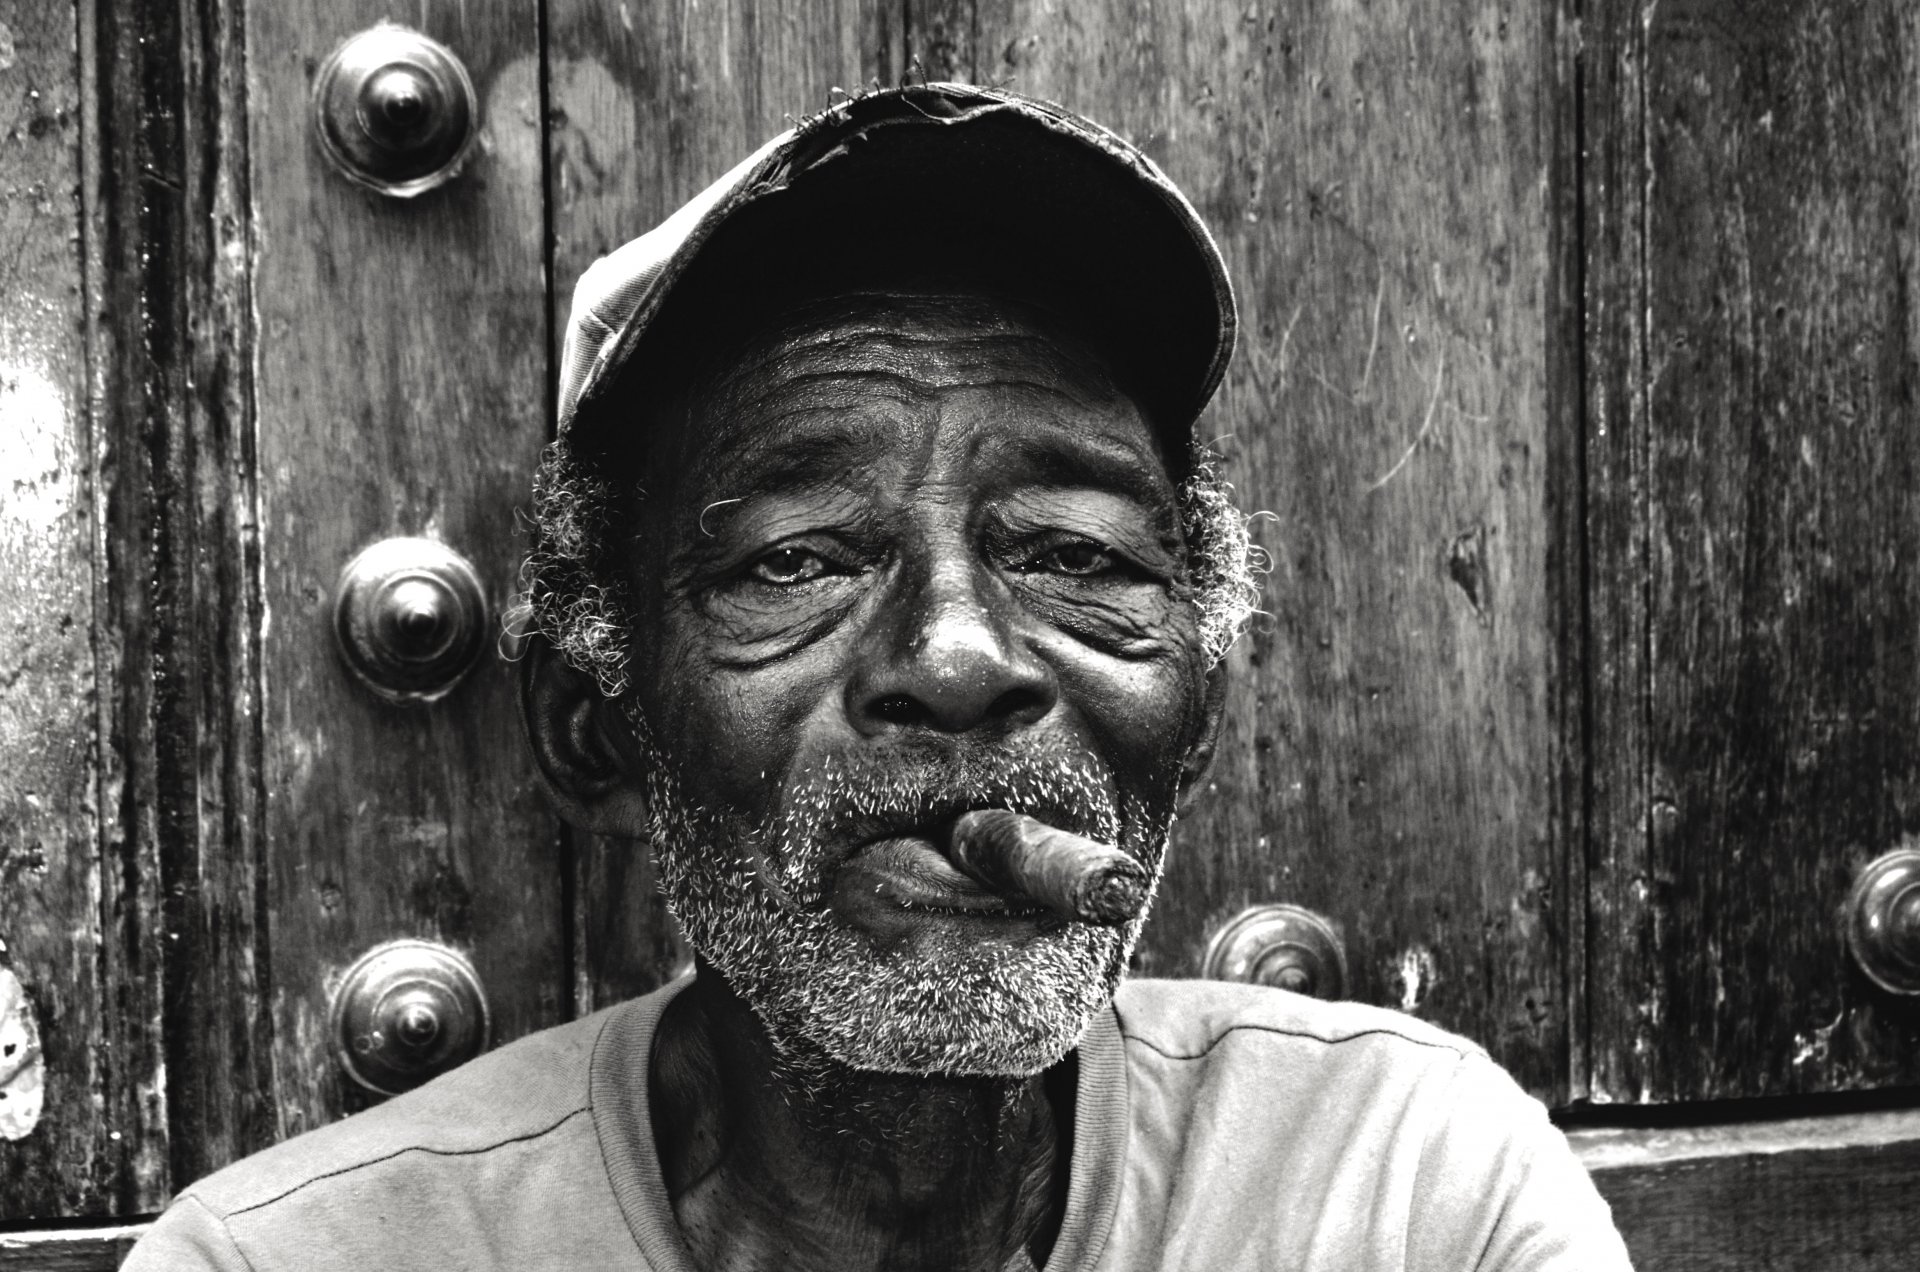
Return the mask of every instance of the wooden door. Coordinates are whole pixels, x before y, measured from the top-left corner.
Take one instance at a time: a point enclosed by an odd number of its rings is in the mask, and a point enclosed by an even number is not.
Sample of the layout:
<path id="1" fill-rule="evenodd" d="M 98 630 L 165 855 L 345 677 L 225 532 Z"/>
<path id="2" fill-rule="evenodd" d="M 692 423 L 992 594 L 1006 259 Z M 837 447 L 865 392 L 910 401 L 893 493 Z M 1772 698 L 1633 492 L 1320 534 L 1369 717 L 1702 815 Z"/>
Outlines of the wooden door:
<path id="1" fill-rule="evenodd" d="M 1920 1133 L 1909 1092 L 1920 1071 L 1920 1010 L 1865 977 L 1842 939 L 1848 890 L 1858 869 L 1915 834 L 1920 756 L 1919 525 L 1916 514 L 1914 260 L 1916 16 L 1910 4 L 1769 0 L 1753 4 L 1588 4 L 1582 26 L 1579 197 L 1585 393 L 1584 826 L 1588 1031 L 1571 1094 L 1599 1105 L 1678 1106 L 1640 1131 L 1630 1110 L 1580 1138 L 1644 1267 L 1875 1268 L 1906 1267 L 1920 1223 L 1910 1192 Z M 1781 1097 L 1845 1091 L 1852 1097 L 1785 1101 Z"/>
<path id="2" fill-rule="evenodd" d="M 1721 5 L 1600 6 L 1590 27 L 1592 151 L 1587 181 L 1593 681 L 1593 756 L 1591 1070 L 1578 1089 L 1596 1101 L 1677 1101 L 1911 1085 L 1920 1078 L 1920 1008 L 1868 982 L 1846 952 L 1842 911 L 1855 871 L 1920 831 L 1920 435 L 1914 426 L 1917 331 L 1912 306 L 1916 208 L 1915 17 L 1910 4 L 1771 0 L 1732 11 Z"/>
<path id="3" fill-rule="evenodd" d="M 407 199 L 369 191 L 342 179 L 318 150 L 308 107 L 316 61 L 390 13 L 383 3 L 314 3 L 251 6 L 248 119 L 255 202 L 256 407 L 261 619 L 263 838 L 276 1138 L 334 1118 L 357 1093 L 331 1061 L 326 1015 L 331 984 L 354 958 L 380 942 L 408 937 L 440 940 L 471 957 L 502 1040 L 567 1018 L 564 860 L 558 830 L 520 736 L 513 670 L 497 653 L 499 617 L 513 596 L 523 543 L 513 520 L 549 425 L 538 12 L 530 6 L 429 7 L 418 28 L 454 50 L 478 88 L 482 134 L 465 170 L 441 187 Z M 491 630 L 481 663 L 443 699 L 396 706 L 344 672 L 331 619 L 340 570 L 363 547 L 394 536 L 424 536 L 452 546 L 480 572 Z"/>
<path id="4" fill-rule="evenodd" d="M 355 956 L 392 937 L 432 937 L 472 957 L 503 1040 L 655 986 L 682 962 L 643 845 L 570 837 L 546 809 L 517 734 L 509 666 L 492 654 L 439 702 L 400 707 L 366 691 L 337 657 L 330 613 L 342 565 L 390 535 L 433 537 L 472 560 L 495 618 L 512 594 L 519 544 L 511 519 L 549 425 L 555 347 L 573 280 L 592 258 L 651 226 L 772 133 L 842 93 L 915 75 L 996 82 L 1073 105 L 1139 142 L 1186 189 L 1221 239 L 1243 312 L 1240 357 L 1204 423 L 1273 563 L 1264 614 L 1232 657 L 1233 699 L 1212 791 L 1185 823 L 1138 971 L 1193 976 L 1210 936 L 1249 904 L 1291 901 L 1323 914 L 1345 939 L 1353 994 L 1472 1035 L 1575 1122 L 1599 1106 L 1679 1105 L 1666 1126 L 1724 1116 L 1688 1101 L 1895 1088 L 1915 1081 L 1915 1009 L 1865 984 L 1838 944 L 1835 910 L 1857 865 L 1914 834 L 1914 363 L 1910 292 L 1916 18 L 1892 0 L 1704 5 L 995 0 L 377 6 L 372 0 L 119 5 L 28 0 L 0 23 L 0 87 L 13 102 L 0 185 L 1 602 L 15 651 L 0 678 L 0 1094 L 40 1112 L 1 1107 L 0 1263 L 111 1266 L 126 1233 L 29 1240 L 4 1230 L 57 1220 L 131 1221 L 210 1168 L 356 1107 L 327 1039 L 328 993 Z M 1896 1203 L 1920 1124 L 1853 1104 L 1649 1146 L 1630 1113 L 1582 1137 L 1645 1265 L 1897 1267 L 1919 1223 Z M 454 181 L 403 201 L 348 183 L 313 141 L 310 84 L 334 46 L 385 17 L 419 26 L 464 60 L 480 98 L 481 143 Z"/>
<path id="5" fill-rule="evenodd" d="M 550 426 L 551 371 L 539 19 L 534 7 L 446 8 L 408 15 L 462 58 L 480 92 L 482 135 L 457 181 L 407 200 L 351 184 L 321 154 L 309 116 L 315 70 L 343 39 L 389 16 L 380 4 L 81 8 L 50 6 L 0 30 L 0 74 L 20 85 L 6 213 L 24 286 L 5 313 L 9 462 L 7 611 L 26 659 L 6 682 L 5 886 L 0 921 L 11 973 L 0 975 L 0 1045 L 13 1046 L 36 1023 L 46 1109 L 5 1149 L 0 1215 L 6 1222 L 151 1214 L 180 1186 L 220 1164 L 351 1111 L 372 1097 L 341 1076 L 327 1010 L 342 971 L 368 948 L 396 938 L 431 938 L 472 960 L 500 1042 L 572 1016 L 570 856 L 520 739 L 512 672 L 489 629 L 481 663 L 439 701 L 401 706 L 369 691 L 339 656 L 333 610 L 342 567 L 364 547 L 395 535 L 438 539 L 473 562 L 493 629 L 514 593 L 522 544 L 513 513 Z M 4 1067 L 5 1099 L 23 1099 L 31 1073 Z"/>
<path id="6" fill-rule="evenodd" d="M 127 496 L 80 547 L 102 561 L 68 585 L 103 593 L 133 631 L 111 665 L 135 719 L 125 865 L 91 841 L 71 853 L 76 882 L 33 912 L 56 929 L 94 878 L 134 890 L 111 911 L 163 922 L 134 929 L 132 980 L 150 995 L 144 1037 L 170 1076 L 146 1083 L 147 1163 L 102 1198 L 14 1189 L 8 1212 L 39 1217 L 147 1211 L 186 1178 L 355 1107 L 326 1037 L 328 991 L 354 956 L 391 937 L 433 937 L 473 957 L 504 1039 L 656 984 L 680 961 L 641 845 L 569 841 L 543 807 L 516 735 L 508 667 L 492 657 L 440 702 L 398 707 L 365 691 L 337 657 L 329 615 L 341 566 L 388 535 L 433 536 L 472 559 L 496 611 L 511 595 L 517 546 L 510 517 L 547 430 L 553 345 L 572 280 L 593 257 L 650 226 L 767 136 L 841 92 L 913 75 L 999 81 L 1068 101 L 1140 141 L 1189 190 L 1223 238 L 1247 320 L 1242 359 L 1206 424 L 1275 558 L 1271 610 L 1235 657 L 1236 703 L 1207 809 L 1188 826 L 1139 970 L 1192 976 L 1209 935 L 1246 904 L 1289 900 L 1320 910 L 1346 937 L 1357 996 L 1397 1004 L 1483 1038 L 1539 1092 L 1560 1092 L 1567 1045 L 1551 707 L 1549 339 L 1538 321 L 1549 280 L 1545 33 L 1537 20 L 1464 6 L 1462 23 L 1431 23 L 1407 8 L 1258 11 L 1215 4 L 671 6 L 432 7 L 406 16 L 464 60 L 481 97 L 482 143 L 457 179 L 416 199 L 390 199 L 343 180 L 316 146 L 308 108 L 316 70 L 339 41 L 389 15 L 377 5 L 236 3 L 69 29 L 86 55 L 60 82 L 122 112 L 102 121 L 81 205 L 137 213 L 137 173 L 167 158 L 163 222 L 132 215 L 121 232 L 128 306 L 94 332 L 95 346 L 121 352 L 97 425 Z M 59 1058 L 49 1088 L 72 1095 L 100 1085 L 85 1068 Z M 81 732 L 112 753 L 132 726 L 110 720 Z M 165 345 L 138 314 L 174 305 Z"/>

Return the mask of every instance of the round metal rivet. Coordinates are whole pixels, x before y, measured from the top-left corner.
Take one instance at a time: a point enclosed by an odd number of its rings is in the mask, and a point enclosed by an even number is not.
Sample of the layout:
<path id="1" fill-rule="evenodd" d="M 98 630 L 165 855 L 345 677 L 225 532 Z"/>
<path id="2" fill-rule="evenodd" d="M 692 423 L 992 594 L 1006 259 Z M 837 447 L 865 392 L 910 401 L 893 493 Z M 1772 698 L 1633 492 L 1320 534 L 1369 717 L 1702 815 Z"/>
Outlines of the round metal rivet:
<path id="1" fill-rule="evenodd" d="M 1894 995 L 1920 995 L 1920 849 L 1908 847 L 1888 852 L 1860 869 L 1852 885 L 1846 911 L 1846 941 L 1855 960 L 1872 981 Z"/>
<path id="2" fill-rule="evenodd" d="M 478 575 L 464 557 L 433 539 L 402 537 L 381 541 L 361 552 L 343 570 L 336 593 L 334 620 L 337 641 L 347 664 L 364 683 L 384 697 L 397 702 L 428 702 L 446 694 L 477 661 L 486 647 L 487 607 Z"/>
<path id="3" fill-rule="evenodd" d="M 452 179 L 468 156 L 478 135 L 479 103 L 471 79 L 458 57 L 442 43 L 402 26 L 383 22 L 348 39 L 328 58 L 316 75 L 313 96 L 314 126 L 323 151 L 338 170 L 356 182 L 393 197 L 413 197 Z"/>
<path id="4" fill-rule="evenodd" d="M 397 940 L 368 951 L 347 970 L 332 998 L 330 1030 L 338 1063 L 349 1078 L 372 1092 L 389 1096 L 413 1088 L 478 1055 L 486 1047 L 490 1024 L 487 1002 L 472 964 L 456 950 L 426 940 Z"/>
<path id="5" fill-rule="evenodd" d="M 1290 904 L 1269 904 L 1249 908 L 1221 927 L 1210 941 L 1202 961 L 1203 977 L 1269 985 L 1324 999 L 1342 999 L 1347 993 L 1347 966 L 1342 940 L 1328 921 L 1312 911 Z"/>

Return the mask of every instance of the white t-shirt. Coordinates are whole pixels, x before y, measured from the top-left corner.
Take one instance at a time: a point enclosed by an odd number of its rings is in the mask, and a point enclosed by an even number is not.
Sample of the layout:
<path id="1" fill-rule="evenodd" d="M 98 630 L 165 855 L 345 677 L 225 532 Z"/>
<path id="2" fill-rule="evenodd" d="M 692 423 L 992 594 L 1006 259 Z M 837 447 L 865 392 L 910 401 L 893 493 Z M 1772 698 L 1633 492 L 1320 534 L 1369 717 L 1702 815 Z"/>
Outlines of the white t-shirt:
<path id="1" fill-rule="evenodd" d="M 1279 1269 L 1325 1272 L 1618 1272 L 1630 1266 L 1605 1204 L 1543 1110 L 1475 1045 L 1396 1012 L 1354 1004 L 1329 1004 L 1277 990 L 1202 981 L 1130 981 L 1081 1042 L 1068 1207 L 1046 1272 Z M 683 983 L 491 1052 L 412 1094 L 259 1154 L 191 1186 L 133 1251 L 126 1272 L 195 1269 L 247 1272 L 437 1269 L 692 1272 L 661 1179 L 647 1112 L 647 1064 L 659 1012 Z"/>

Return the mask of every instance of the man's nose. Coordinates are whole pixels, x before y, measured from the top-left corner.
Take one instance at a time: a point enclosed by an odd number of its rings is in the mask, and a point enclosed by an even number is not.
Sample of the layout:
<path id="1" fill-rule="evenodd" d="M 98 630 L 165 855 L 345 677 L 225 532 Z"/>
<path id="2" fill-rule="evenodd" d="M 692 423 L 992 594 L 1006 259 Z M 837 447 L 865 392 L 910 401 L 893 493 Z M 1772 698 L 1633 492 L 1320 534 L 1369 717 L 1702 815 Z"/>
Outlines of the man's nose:
<path id="1" fill-rule="evenodd" d="M 1001 583 L 976 566 L 958 561 L 943 563 L 903 582 L 864 636 L 857 669 L 848 682 L 846 704 L 849 717 L 858 731 L 869 736 L 916 729 L 953 733 L 1005 729 L 1040 720 L 1053 708 L 1059 694 L 1052 668 L 1017 637 L 1012 600 Z"/>

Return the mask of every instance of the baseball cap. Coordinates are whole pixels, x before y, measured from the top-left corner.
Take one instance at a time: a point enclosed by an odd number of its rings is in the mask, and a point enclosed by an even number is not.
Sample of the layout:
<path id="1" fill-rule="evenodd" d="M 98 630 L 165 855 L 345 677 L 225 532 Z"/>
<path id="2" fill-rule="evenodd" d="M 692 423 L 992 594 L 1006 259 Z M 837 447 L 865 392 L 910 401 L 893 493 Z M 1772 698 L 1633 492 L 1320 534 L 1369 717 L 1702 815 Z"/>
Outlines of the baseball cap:
<path id="1" fill-rule="evenodd" d="M 908 279 L 961 283 L 1036 304 L 1075 327 L 1107 360 L 1183 461 L 1190 449 L 1192 424 L 1220 382 L 1235 342 L 1236 312 L 1226 268 L 1212 237 L 1187 199 L 1143 152 L 1117 135 L 1055 104 L 992 87 L 927 82 L 842 99 L 769 141 L 652 230 L 595 262 L 576 286 L 563 349 L 558 407 L 559 431 L 577 455 L 610 454 L 632 429 L 632 405 L 726 329 L 740 329 L 789 302 Z"/>

